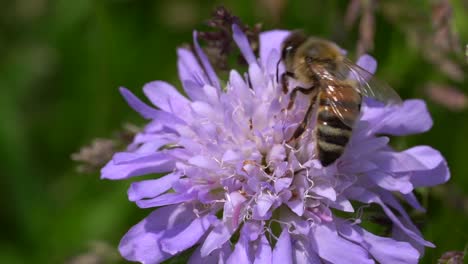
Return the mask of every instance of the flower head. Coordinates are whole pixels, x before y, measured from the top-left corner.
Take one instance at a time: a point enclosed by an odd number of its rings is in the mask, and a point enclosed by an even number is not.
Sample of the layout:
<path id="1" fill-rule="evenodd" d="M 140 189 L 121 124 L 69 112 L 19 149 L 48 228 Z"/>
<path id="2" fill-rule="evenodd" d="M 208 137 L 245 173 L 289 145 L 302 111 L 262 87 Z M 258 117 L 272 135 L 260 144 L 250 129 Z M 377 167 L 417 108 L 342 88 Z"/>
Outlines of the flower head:
<path id="1" fill-rule="evenodd" d="M 121 179 L 148 174 L 166 174 L 154 179 L 133 182 L 128 191 L 129 199 L 142 208 L 158 207 L 150 215 L 132 228 L 123 238 L 119 247 L 121 253 L 126 259 L 146 263 L 158 263 L 192 247 L 196 249 L 190 259 L 192 263 L 363 263 L 417 263 L 425 246 L 434 246 L 423 238 L 401 205 L 397 196 L 405 200 L 417 210 L 423 210 L 413 193 L 415 187 L 438 185 L 448 180 L 449 172 L 445 161 L 439 152 L 427 146 L 417 146 L 398 153 L 388 145 L 389 138 L 381 135 L 404 135 L 427 131 L 433 125 L 424 103 L 419 100 L 407 100 L 402 105 L 386 106 L 367 99 L 362 108 L 362 113 L 343 156 L 331 166 L 322 167 L 316 156 L 311 126 L 300 144 L 290 146 L 287 141 L 301 121 L 310 101 L 299 96 L 293 108 L 288 110 L 289 97 L 276 80 L 276 69 L 280 54 L 280 44 L 289 32 L 276 30 L 260 33 L 260 57 L 256 58 L 244 33 L 234 24 L 234 39 L 249 65 L 248 72 L 242 75 L 235 70 L 231 71 L 226 85 L 222 84 L 197 42 L 197 32 L 194 33 L 195 54 L 186 49 L 178 49 L 178 69 L 186 96 L 182 95 L 171 85 L 160 81 L 149 83 L 142 90 L 156 108 L 145 104 L 126 89 L 121 87 L 121 92 L 129 104 L 150 122 L 136 137 L 126 152 L 116 153 L 113 158 L 102 170 L 102 179 Z M 362 212 L 370 203 L 377 204 L 393 224 L 391 237 L 382 237 L 373 234 L 360 227 Z M 375 59 L 365 55 L 356 63 L 372 72 L 376 69 Z"/>

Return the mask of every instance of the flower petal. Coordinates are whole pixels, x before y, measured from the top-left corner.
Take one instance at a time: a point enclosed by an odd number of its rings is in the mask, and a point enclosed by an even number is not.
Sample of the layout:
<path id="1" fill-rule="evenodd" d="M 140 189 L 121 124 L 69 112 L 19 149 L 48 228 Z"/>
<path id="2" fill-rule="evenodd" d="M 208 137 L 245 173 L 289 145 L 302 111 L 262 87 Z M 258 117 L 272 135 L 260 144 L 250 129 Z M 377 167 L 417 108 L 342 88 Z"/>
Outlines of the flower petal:
<path id="1" fill-rule="evenodd" d="M 293 244 L 293 263 L 300 264 L 322 264 L 323 262 L 314 250 L 312 250 L 308 242 L 303 239 L 299 239 L 301 240 L 296 240 Z"/>
<path id="2" fill-rule="evenodd" d="M 194 156 L 188 160 L 188 163 L 194 166 L 205 169 L 211 170 L 215 170 L 219 168 L 219 166 L 216 162 L 216 161 L 205 156 L 199 155 L 195 156 Z"/>
<path id="3" fill-rule="evenodd" d="M 237 24 L 234 23 L 232 26 L 233 36 L 233 38 L 240 50 L 247 63 L 250 64 L 256 63 L 256 58 L 251 47 L 246 35 L 244 34 Z"/>
<path id="4" fill-rule="evenodd" d="M 337 200 L 331 203 L 330 204 L 331 207 L 338 209 L 345 212 L 354 212 L 354 209 L 351 203 L 344 195 L 341 195 L 337 197 Z"/>
<path id="5" fill-rule="evenodd" d="M 362 264 L 369 263 L 375 263 L 369 256 L 366 250 L 359 246 L 339 236 L 335 227 L 331 224 L 316 224 L 314 228 L 310 231 L 311 246 L 317 253 L 320 257 L 332 263 L 337 264 L 358 263 Z"/>
<path id="6" fill-rule="evenodd" d="M 131 107 L 143 117 L 146 119 L 153 119 L 157 114 L 158 110 L 155 109 L 149 106 L 143 102 L 131 92 L 127 89 L 123 87 L 119 87 L 121 88 L 119 89 L 121 94 L 130 106 Z"/>
<path id="7" fill-rule="evenodd" d="M 119 165 L 114 163 L 111 159 L 101 170 L 101 179 L 106 179 L 117 180 L 124 179 L 136 176 L 153 173 L 162 173 L 171 171 L 174 168 L 175 162 L 172 160 L 165 159 L 167 160 L 160 160 L 144 162 L 136 163 L 123 164 Z"/>
<path id="8" fill-rule="evenodd" d="M 291 238 L 287 228 L 283 228 L 283 230 L 277 242 L 272 254 L 272 264 L 292 264 L 293 262 L 292 255 L 292 251 Z"/>
<path id="9" fill-rule="evenodd" d="M 167 151 L 162 151 L 158 152 L 150 153 L 124 152 L 121 152 L 115 153 L 112 159 L 113 163 L 117 165 L 121 165 L 138 163 L 147 162 L 162 161 L 169 160 L 170 156 L 168 155 Z"/>
<path id="10" fill-rule="evenodd" d="M 160 208 L 154 211 L 146 218 L 130 229 L 122 239 L 119 245 L 119 251 L 124 258 L 131 261 L 137 261 L 150 264 L 159 263 L 172 256 L 171 255 L 163 251 L 160 246 L 160 242 L 166 233 L 183 228 L 189 223 L 190 223 L 195 216 L 188 206 L 184 205 L 179 205 L 175 206 L 168 206 Z"/>
<path id="11" fill-rule="evenodd" d="M 405 100 L 402 105 L 395 105 L 383 107 L 381 106 L 375 107 L 371 110 L 364 108 L 364 114 L 361 120 L 370 120 L 372 125 L 369 133 L 396 135 L 407 135 L 425 132 L 431 128 L 433 123 L 428 111 L 425 103 L 421 100 Z M 368 112 L 371 115 L 367 115 Z"/>
<path id="12" fill-rule="evenodd" d="M 197 264 L 201 263 L 206 264 L 224 264 L 227 258 L 232 252 L 230 242 L 223 244 L 221 248 L 214 251 L 210 254 L 204 257 L 202 257 L 201 252 L 201 247 L 198 247 L 195 251 L 191 256 L 188 262 L 190 264 Z"/>
<path id="13" fill-rule="evenodd" d="M 399 241 L 389 238 L 377 236 L 370 233 L 358 226 L 349 224 L 350 222 L 340 221 L 339 228 L 339 232 L 342 236 L 351 241 L 359 244 L 367 250 L 379 263 L 386 264 L 406 264 L 417 263 L 420 256 L 419 252 L 408 243 L 406 242 Z"/>
<path id="14" fill-rule="evenodd" d="M 404 225 L 399 219 L 385 203 L 381 200 L 379 196 L 371 192 L 359 187 L 353 187 L 346 190 L 349 197 L 361 202 L 366 203 L 376 203 L 380 205 L 384 211 L 387 216 L 391 219 L 395 226 L 399 228 L 406 234 L 420 244 L 430 247 L 433 247 L 434 245 L 428 241 L 425 241 L 421 236 L 421 235 L 416 232 L 410 227 Z"/>
<path id="15" fill-rule="evenodd" d="M 335 201 L 337 197 L 337 194 L 334 188 L 331 184 L 326 182 L 316 184 L 311 190 L 312 192 L 318 195 L 328 199 L 332 201 Z"/>
<path id="16" fill-rule="evenodd" d="M 274 196 L 266 193 L 261 193 L 257 198 L 256 204 L 254 208 L 253 209 L 253 219 L 257 219 L 259 220 L 263 219 L 272 206 L 273 204 L 277 199 L 278 198 Z"/>
<path id="17" fill-rule="evenodd" d="M 257 250 L 255 254 L 255 257 L 254 264 L 271 264 L 272 262 L 272 250 L 270 244 L 267 239 L 265 235 L 263 234 L 258 242 Z"/>
<path id="18" fill-rule="evenodd" d="M 409 204 L 415 209 L 421 212 L 426 212 L 425 208 L 422 207 L 422 206 L 417 199 L 417 198 L 412 191 L 410 193 L 403 195 L 403 197 L 408 203 Z"/>
<path id="19" fill-rule="evenodd" d="M 238 192 L 232 192 L 228 194 L 226 194 L 226 200 L 227 200 L 224 204 L 223 216 L 223 220 L 226 224 L 230 224 L 232 226 L 229 228 L 235 228 L 239 225 L 241 210 L 243 204 L 247 199 L 242 195 Z"/>
<path id="20" fill-rule="evenodd" d="M 204 257 L 208 256 L 211 253 L 215 250 L 220 248 L 229 240 L 236 229 L 224 224 L 219 224 L 209 233 L 202 246 L 200 250 L 201 256 Z"/>
<path id="21" fill-rule="evenodd" d="M 140 200 L 136 201 L 137 206 L 141 208 L 148 208 L 161 206 L 175 204 L 182 203 L 193 199 L 195 196 L 194 194 L 182 193 L 168 193 L 161 195 L 151 199 L 144 200 Z"/>
<path id="22" fill-rule="evenodd" d="M 203 70 L 194 54 L 189 50 L 185 48 L 178 48 L 177 51 L 178 59 L 177 64 L 178 68 L 179 78 L 184 86 L 186 93 L 189 88 L 185 86 L 185 82 L 191 82 L 195 84 L 199 87 L 201 87 L 209 82 Z M 195 98 L 190 97 L 193 99 Z"/>
<path id="23" fill-rule="evenodd" d="M 248 71 L 248 75 L 251 85 L 252 88 L 259 98 L 266 97 L 270 100 L 269 95 L 266 91 L 267 85 L 267 81 L 264 77 L 263 73 L 261 69 L 258 65 L 259 64 L 250 64 L 249 67 Z M 266 105 L 260 105 L 258 106 L 263 106 L 267 111 Z"/>
<path id="24" fill-rule="evenodd" d="M 413 190 L 413 186 L 410 180 L 409 176 L 402 176 L 394 175 L 380 171 L 368 172 L 368 178 L 380 187 L 392 191 L 397 191 L 405 194 L 409 193 Z"/>
<path id="25" fill-rule="evenodd" d="M 193 101 L 204 101 L 205 97 L 204 91 L 203 90 L 203 86 L 206 84 L 197 84 L 196 82 L 189 80 L 185 81 L 183 81 L 183 83 L 184 89 L 186 93 L 192 100 Z"/>
<path id="26" fill-rule="evenodd" d="M 379 169 L 384 171 L 393 172 L 424 171 L 430 170 L 435 168 L 444 161 L 444 159 L 439 152 L 430 147 L 426 146 L 418 146 L 406 150 L 401 152 L 387 151 L 382 151 L 378 153 L 372 159 L 373 162 L 379 165 Z"/>
<path id="27" fill-rule="evenodd" d="M 290 32 L 285 30 L 270 30 L 272 31 L 267 31 L 263 32 L 259 35 L 260 49 L 260 59 L 263 66 L 264 68 L 267 64 L 267 60 L 270 53 L 274 50 L 276 50 L 280 55 L 281 51 L 281 45 L 284 39 L 288 36 Z"/>
<path id="28" fill-rule="evenodd" d="M 450 178 L 450 172 L 447 165 L 445 161 L 440 164 L 440 165 L 433 169 L 429 171 L 420 171 L 412 172 L 411 175 L 411 180 L 412 184 L 416 187 L 424 187 L 433 186 L 447 182 Z"/>
<path id="29" fill-rule="evenodd" d="M 370 73 L 373 74 L 376 72 L 377 66 L 377 61 L 371 56 L 367 54 L 363 54 L 365 55 L 360 56 L 356 63 L 356 64 Z"/>
<path id="30" fill-rule="evenodd" d="M 203 236 L 208 229 L 215 220 L 217 218 L 213 215 L 207 215 L 202 217 L 197 218 L 190 223 L 185 229 L 171 237 L 166 237 L 161 240 L 161 246 L 162 250 L 170 254 L 174 255 L 191 247 L 197 243 L 199 239 Z"/>
<path id="31" fill-rule="evenodd" d="M 241 235 L 232 253 L 229 257 L 226 262 L 228 264 L 234 264 L 243 263 L 247 264 L 252 263 L 252 261 L 250 257 L 250 247 L 248 239 L 244 236 L 242 232 L 241 231 Z"/>
<path id="32" fill-rule="evenodd" d="M 153 104 L 158 107 L 162 110 L 173 113 L 179 114 L 179 116 L 183 116 L 183 114 L 188 112 L 188 106 L 189 100 L 182 95 L 171 85 L 165 82 L 161 81 L 154 81 L 146 84 L 143 88 L 144 93 Z"/>
<path id="33" fill-rule="evenodd" d="M 198 35 L 197 31 L 193 31 L 193 38 L 194 48 L 196 53 L 202 64 L 209 79 L 211 84 L 219 90 L 221 89 L 220 83 L 218 78 L 213 68 L 206 55 L 203 51 L 201 47 L 199 46 L 198 39 L 197 35 Z"/>
<path id="34" fill-rule="evenodd" d="M 183 175 L 179 172 L 176 172 L 169 174 L 157 179 L 147 180 L 132 183 L 128 190 L 128 199 L 131 201 L 137 201 L 146 198 L 152 198 L 157 196 L 165 192 L 171 188 L 173 183 L 178 180 Z"/>

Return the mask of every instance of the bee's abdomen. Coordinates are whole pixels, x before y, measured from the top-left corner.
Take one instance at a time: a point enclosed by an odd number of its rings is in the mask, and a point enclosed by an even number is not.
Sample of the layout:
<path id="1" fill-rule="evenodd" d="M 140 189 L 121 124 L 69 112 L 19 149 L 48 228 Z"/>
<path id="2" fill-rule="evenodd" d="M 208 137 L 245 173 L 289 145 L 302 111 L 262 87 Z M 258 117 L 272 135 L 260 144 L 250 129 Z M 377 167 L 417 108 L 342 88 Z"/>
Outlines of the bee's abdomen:
<path id="1" fill-rule="evenodd" d="M 330 106 L 330 102 L 326 94 L 322 93 L 319 96 L 319 103 L 316 132 L 318 158 L 323 166 L 328 166 L 338 159 L 343 153 L 352 133 L 352 127 L 347 124 L 353 124 L 359 115 L 360 103 L 360 99 L 352 100 L 340 101 L 340 107 L 343 108 L 340 112 L 346 121 L 346 125 L 335 113 Z"/>

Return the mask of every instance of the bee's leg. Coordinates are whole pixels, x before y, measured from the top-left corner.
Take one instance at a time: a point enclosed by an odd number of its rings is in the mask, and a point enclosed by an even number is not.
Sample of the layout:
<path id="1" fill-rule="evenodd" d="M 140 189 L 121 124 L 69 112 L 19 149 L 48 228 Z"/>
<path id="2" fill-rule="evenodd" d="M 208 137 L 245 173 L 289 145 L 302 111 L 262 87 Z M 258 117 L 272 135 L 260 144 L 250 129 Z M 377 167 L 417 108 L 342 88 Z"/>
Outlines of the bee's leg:
<path id="1" fill-rule="evenodd" d="M 297 87 L 293 89 L 291 93 L 290 98 L 287 109 L 290 110 L 292 107 L 294 103 L 295 99 L 297 95 L 297 92 L 300 92 L 304 94 L 309 94 L 314 91 L 313 87 L 309 88 Z"/>
<path id="2" fill-rule="evenodd" d="M 317 95 L 316 95 L 312 98 L 311 103 L 308 108 L 303 120 L 300 124 L 296 129 L 292 137 L 287 141 L 290 142 L 298 138 L 302 135 L 307 128 L 310 120 L 311 120 L 311 115 L 313 112 Z"/>
<path id="3" fill-rule="evenodd" d="M 282 73 L 281 76 L 281 83 L 283 92 L 285 95 L 288 91 L 288 77 L 293 78 L 295 77 L 294 73 L 286 71 L 287 72 Z"/>

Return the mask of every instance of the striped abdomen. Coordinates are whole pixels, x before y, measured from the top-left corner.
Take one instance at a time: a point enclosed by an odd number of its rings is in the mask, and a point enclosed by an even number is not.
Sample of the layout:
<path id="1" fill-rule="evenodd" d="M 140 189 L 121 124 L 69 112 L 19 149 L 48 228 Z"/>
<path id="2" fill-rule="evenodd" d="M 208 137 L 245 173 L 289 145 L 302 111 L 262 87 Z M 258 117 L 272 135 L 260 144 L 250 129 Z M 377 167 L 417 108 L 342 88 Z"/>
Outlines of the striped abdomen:
<path id="1" fill-rule="evenodd" d="M 323 166 L 327 166 L 331 164 L 341 156 L 351 136 L 353 127 L 356 120 L 359 116 L 360 110 L 361 98 L 360 94 L 353 89 L 350 85 L 343 83 L 338 84 L 327 84 L 327 88 L 322 89 L 318 95 L 318 104 L 316 133 L 318 158 Z M 339 112 L 344 120 L 343 121 L 335 111 Z M 332 105 L 336 108 L 334 112 Z"/>

